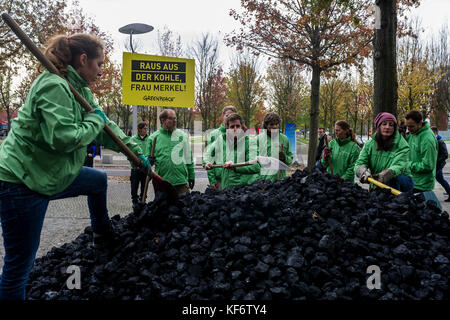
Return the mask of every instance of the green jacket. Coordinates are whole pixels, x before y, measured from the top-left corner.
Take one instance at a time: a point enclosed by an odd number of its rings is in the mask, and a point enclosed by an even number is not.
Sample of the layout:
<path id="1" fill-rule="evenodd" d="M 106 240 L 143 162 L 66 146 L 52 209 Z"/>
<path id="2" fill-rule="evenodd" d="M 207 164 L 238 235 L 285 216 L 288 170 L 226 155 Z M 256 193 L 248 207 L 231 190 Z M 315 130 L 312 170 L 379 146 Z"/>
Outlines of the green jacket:
<path id="1" fill-rule="evenodd" d="M 274 146 L 277 151 L 272 154 L 272 140 L 267 134 L 267 132 L 263 132 L 254 138 L 256 140 L 257 148 L 257 155 L 261 156 L 274 157 L 277 159 L 279 158 L 279 151 L 283 145 L 282 151 L 286 156 L 285 164 L 290 165 L 293 159 L 293 154 L 291 150 L 288 138 L 280 132 L 278 139 L 278 143 L 275 142 Z M 274 169 L 267 169 L 261 168 L 260 176 L 263 179 L 274 181 L 278 180 L 278 170 Z M 280 179 L 286 178 L 286 170 L 280 170 Z"/>
<path id="2" fill-rule="evenodd" d="M 235 163 L 240 163 L 253 160 L 257 157 L 256 144 L 250 142 L 250 137 L 246 136 L 239 139 L 234 145 L 226 139 L 226 134 L 222 139 L 218 139 L 207 148 L 207 152 L 205 154 L 205 163 L 215 161 L 216 164 L 223 164 L 228 161 L 232 161 Z M 227 169 L 223 169 L 221 177 L 222 187 L 224 189 L 235 186 L 244 186 L 252 183 L 258 179 L 261 167 L 259 163 L 248 165 L 249 166 L 236 167 L 235 170 Z"/>
<path id="3" fill-rule="evenodd" d="M 434 189 L 436 172 L 436 165 L 438 149 L 438 142 L 432 131 L 428 122 L 424 122 L 424 126 L 415 133 L 408 136 L 408 141 L 410 149 L 410 158 L 408 163 L 408 167 L 414 181 L 414 188 L 423 191 L 430 191 Z"/>
<path id="4" fill-rule="evenodd" d="M 0 147 L 0 180 L 15 183 L 22 183 L 32 190 L 45 195 L 54 195 L 66 189 L 74 180 L 80 172 L 86 156 L 86 147 L 94 140 L 108 148 L 121 151 L 103 130 L 104 123 L 101 117 L 92 113 L 85 113 L 84 109 L 75 99 L 64 79 L 45 70 L 33 83 L 24 105 L 19 109 L 18 116 L 12 121 L 12 129 Z M 66 77 L 75 88 L 87 101 L 92 106 L 98 107 L 95 103 L 91 92 L 86 83 L 70 65 Z M 135 154 L 141 154 L 141 149 L 128 138 L 113 121 L 108 121 L 108 125 Z"/>
<path id="5" fill-rule="evenodd" d="M 223 138 L 226 134 L 226 129 L 223 123 L 222 123 L 220 127 L 216 129 L 211 132 L 207 143 L 206 149 L 207 151 L 210 144 L 211 146 L 214 141 L 216 141 L 218 137 L 222 137 Z M 223 168 L 215 168 L 207 171 L 208 180 L 210 185 L 213 185 L 217 183 L 217 178 L 221 178 Z M 205 166 L 206 162 L 204 157 L 202 161 L 202 165 Z M 215 164 L 214 160 L 208 159 L 214 162 L 210 162 L 214 164 Z"/>
<path id="6" fill-rule="evenodd" d="M 131 137 L 131 141 L 132 141 L 138 145 L 141 149 L 143 154 L 147 154 L 147 150 L 149 135 L 146 134 L 143 140 L 137 132 L 137 134 Z M 130 161 L 130 168 L 135 168 L 135 167 Z M 151 149 L 150 152 L 148 153 L 151 153 Z"/>
<path id="7" fill-rule="evenodd" d="M 357 160 L 361 150 L 357 143 L 351 140 L 351 137 L 348 137 L 342 140 L 335 138 L 331 141 L 330 140 L 329 146 L 332 151 L 331 156 L 331 161 L 333 170 L 333 174 L 337 174 L 345 180 L 349 181 L 354 183 L 355 171 L 355 163 Z M 328 161 L 325 161 L 322 157 L 321 162 L 322 166 L 326 167 L 328 173 L 332 173 L 331 172 Z"/>
<path id="8" fill-rule="evenodd" d="M 372 134 L 372 139 L 366 142 L 354 166 L 355 170 L 360 166 L 364 165 L 370 170 L 372 174 L 377 174 L 386 169 L 392 169 L 395 177 L 396 177 L 402 174 L 410 176 L 410 173 L 407 167 L 408 160 L 410 155 L 410 148 L 408 144 L 401 134 L 396 130 L 394 140 L 390 151 L 377 150 L 377 144 L 374 138 L 376 133 Z"/>
<path id="9" fill-rule="evenodd" d="M 147 151 L 146 156 L 148 157 L 151 152 L 154 138 L 157 137 L 154 154 L 155 158 L 155 172 L 165 180 L 175 186 L 187 184 L 189 180 L 194 180 L 195 178 L 194 166 L 192 153 L 188 137 L 182 130 L 177 129 L 172 132 L 164 129 L 162 127 L 156 131 L 148 138 Z"/>

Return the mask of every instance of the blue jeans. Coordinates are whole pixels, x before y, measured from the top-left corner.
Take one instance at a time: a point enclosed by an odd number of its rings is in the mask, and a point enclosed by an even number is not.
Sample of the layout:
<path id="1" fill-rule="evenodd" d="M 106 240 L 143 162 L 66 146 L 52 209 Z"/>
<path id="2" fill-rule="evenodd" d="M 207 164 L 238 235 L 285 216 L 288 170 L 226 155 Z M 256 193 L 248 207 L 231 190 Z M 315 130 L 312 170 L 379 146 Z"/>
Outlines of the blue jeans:
<path id="1" fill-rule="evenodd" d="M 450 186 L 448 182 L 446 180 L 443 175 L 443 168 L 441 169 L 436 169 L 436 179 L 441 185 L 445 190 L 446 192 L 449 196 L 450 198 Z"/>
<path id="2" fill-rule="evenodd" d="M 387 183 L 385 184 L 387 185 L 402 192 L 406 192 L 410 191 L 414 189 L 414 181 L 411 177 L 402 174 L 392 179 Z"/>
<path id="3" fill-rule="evenodd" d="M 33 191 L 24 185 L 0 181 L 0 214 L 5 252 L 3 270 L 0 279 L 0 300 L 25 300 L 25 287 L 34 262 L 36 253 L 39 246 L 41 232 L 46 211 L 50 200 L 60 199 L 82 195 L 88 196 L 87 200 L 90 213 L 91 225 L 94 232 L 101 233 L 106 231 L 111 226 L 106 206 L 107 188 L 107 178 L 105 173 L 99 170 L 83 166 L 81 171 L 72 184 L 63 191 L 52 196 L 46 196 Z"/>

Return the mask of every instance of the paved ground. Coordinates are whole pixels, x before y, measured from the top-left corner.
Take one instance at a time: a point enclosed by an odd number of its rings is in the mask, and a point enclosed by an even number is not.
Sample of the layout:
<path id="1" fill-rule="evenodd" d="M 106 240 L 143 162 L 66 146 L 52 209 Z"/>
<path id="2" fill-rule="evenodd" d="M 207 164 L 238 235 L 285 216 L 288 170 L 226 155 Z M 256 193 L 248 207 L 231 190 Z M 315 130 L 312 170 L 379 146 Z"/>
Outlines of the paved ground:
<path id="1" fill-rule="evenodd" d="M 52 201 L 49 205 L 43 227 L 40 246 L 37 253 L 37 257 L 44 255 L 54 246 L 60 246 L 75 239 L 90 223 L 89 215 L 86 196 L 80 196 L 78 197 Z M 122 155 L 115 154 L 114 165 L 102 165 L 100 161 L 96 161 L 95 167 L 106 171 L 109 177 L 108 186 L 108 208 L 110 217 L 118 214 L 122 217 L 132 212 L 129 180 L 125 177 L 117 178 L 117 176 L 125 176 L 129 175 L 129 171 L 126 160 Z M 204 192 L 208 183 L 206 176 L 206 172 L 200 168 L 196 168 L 196 182 L 194 191 Z M 444 190 L 437 182 L 434 191 L 441 203 L 443 210 L 450 212 L 450 203 L 443 201 L 448 197 L 443 194 Z M 2 237 L 0 237 L 0 268 L 3 264 L 4 250 Z M 154 198 L 153 188 L 149 188 L 147 201 L 152 201 Z M 298 154 L 299 163 L 304 163 L 302 159 L 306 159 L 306 155 Z M 445 173 L 450 174 L 450 165 L 447 165 Z M 450 180 L 450 176 L 446 178 Z"/>

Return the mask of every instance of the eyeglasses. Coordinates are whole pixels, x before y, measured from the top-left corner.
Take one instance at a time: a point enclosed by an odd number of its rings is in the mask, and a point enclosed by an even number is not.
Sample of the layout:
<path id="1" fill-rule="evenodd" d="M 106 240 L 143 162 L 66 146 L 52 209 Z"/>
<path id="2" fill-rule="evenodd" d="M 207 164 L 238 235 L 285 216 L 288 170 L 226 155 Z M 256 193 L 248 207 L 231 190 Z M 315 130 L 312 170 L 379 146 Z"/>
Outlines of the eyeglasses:
<path id="1" fill-rule="evenodd" d="M 167 117 L 167 119 L 171 120 L 175 120 L 173 121 L 177 120 L 177 117 Z"/>

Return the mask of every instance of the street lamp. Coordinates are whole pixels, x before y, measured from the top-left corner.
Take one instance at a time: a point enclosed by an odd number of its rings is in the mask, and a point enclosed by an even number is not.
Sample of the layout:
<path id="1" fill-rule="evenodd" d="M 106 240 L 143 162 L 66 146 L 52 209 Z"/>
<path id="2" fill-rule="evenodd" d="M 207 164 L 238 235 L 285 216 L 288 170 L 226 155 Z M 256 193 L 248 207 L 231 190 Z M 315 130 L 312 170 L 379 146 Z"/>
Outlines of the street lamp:
<path id="1" fill-rule="evenodd" d="M 129 24 L 120 28 L 119 31 L 121 33 L 130 35 L 130 47 L 133 54 L 134 50 L 132 42 L 132 35 L 135 34 L 141 34 L 150 32 L 154 29 L 153 26 L 151 26 L 146 24 L 138 23 L 132 23 L 134 24 Z M 133 108 L 132 119 L 132 128 L 133 134 L 137 134 L 137 106 L 132 106 Z"/>

